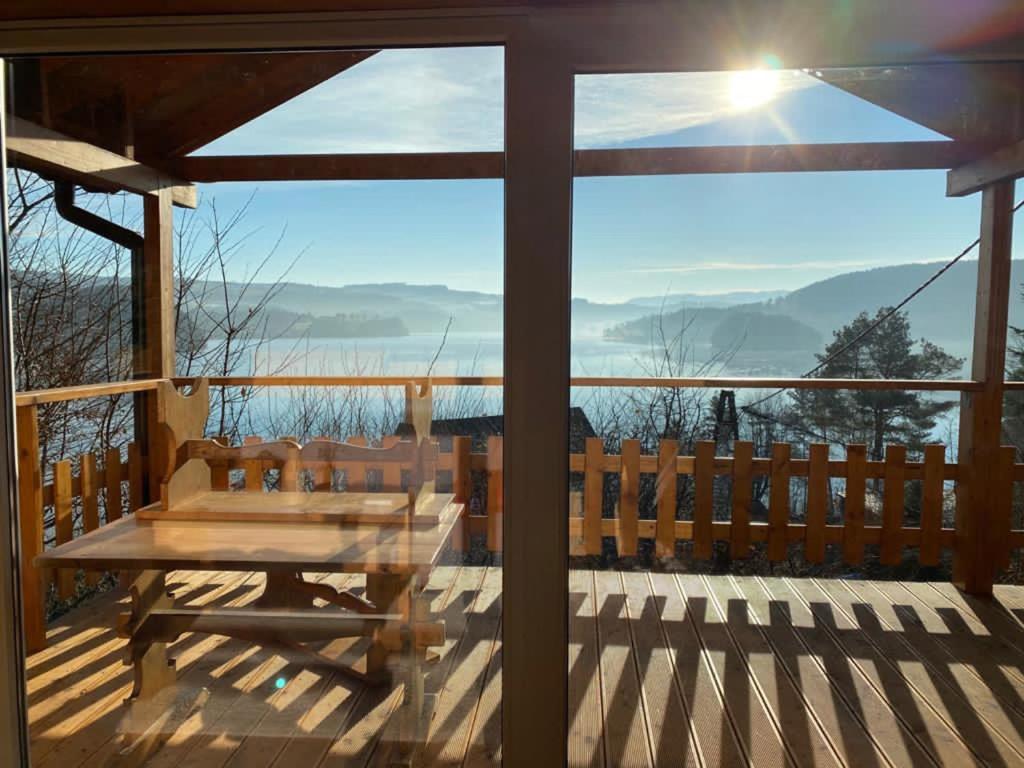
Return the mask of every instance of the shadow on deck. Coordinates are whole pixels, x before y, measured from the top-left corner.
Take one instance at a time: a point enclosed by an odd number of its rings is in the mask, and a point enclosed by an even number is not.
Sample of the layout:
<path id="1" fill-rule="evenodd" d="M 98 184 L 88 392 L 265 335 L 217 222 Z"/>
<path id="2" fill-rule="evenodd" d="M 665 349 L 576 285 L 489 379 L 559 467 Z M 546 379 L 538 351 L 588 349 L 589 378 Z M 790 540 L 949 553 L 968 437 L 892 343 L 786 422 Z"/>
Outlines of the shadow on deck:
<path id="1" fill-rule="evenodd" d="M 572 571 L 570 583 L 570 764 L 574 766 L 781 765 L 1024 765 L 1024 587 L 998 587 L 995 601 L 966 599 L 948 584 L 744 578 L 654 573 Z M 208 690 L 204 705 L 174 726 L 165 745 L 147 766 L 353 766 L 373 764 L 379 733 L 402 692 L 363 687 L 337 675 L 235 640 L 208 636 L 185 636 L 172 646 L 182 690 Z M 110 628 L 127 597 L 115 592 L 93 600 L 51 625 L 49 648 L 28 659 L 28 684 L 34 766 L 103 766 L 115 750 L 131 673 L 121 662 L 122 641 Z M 427 682 L 439 695 L 423 765 L 491 765 L 500 761 L 500 568 L 441 567 L 427 587 L 434 607 L 447 621 L 449 639 Z M 193 605 L 244 605 L 259 593 L 263 577 L 256 574 L 174 573 L 169 580 L 178 599 Z M 360 577 L 326 576 L 324 581 L 358 590 Z"/>

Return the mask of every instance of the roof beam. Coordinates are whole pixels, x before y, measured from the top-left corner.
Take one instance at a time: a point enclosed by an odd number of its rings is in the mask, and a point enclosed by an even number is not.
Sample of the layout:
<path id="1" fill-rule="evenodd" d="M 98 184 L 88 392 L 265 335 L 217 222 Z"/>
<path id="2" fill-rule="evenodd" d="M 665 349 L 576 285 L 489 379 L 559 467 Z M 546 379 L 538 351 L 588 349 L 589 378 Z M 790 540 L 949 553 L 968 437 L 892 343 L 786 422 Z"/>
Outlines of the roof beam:
<path id="1" fill-rule="evenodd" d="M 1024 176 L 1024 141 L 998 149 L 988 155 L 950 170 L 947 175 L 947 196 L 965 196 L 981 190 L 990 185 L 1001 181 L 1015 179 Z"/>
<path id="2" fill-rule="evenodd" d="M 575 175 L 581 176 L 681 175 L 694 174 L 949 169 L 980 156 L 983 150 L 974 145 L 947 141 L 834 144 L 576 150 Z M 504 155 L 500 152 L 473 152 L 465 153 L 418 153 L 234 156 L 192 156 L 179 159 L 176 170 L 179 175 L 194 182 L 245 181 L 464 179 L 496 179 L 504 176 Z"/>
<path id="3" fill-rule="evenodd" d="M 856 171 L 947 169 L 979 156 L 980 152 L 976 146 L 950 141 L 847 143 L 663 148 L 599 149 L 576 151 L 575 172 L 576 176 L 612 176 L 647 175 Z"/>
<path id="4" fill-rule="evenodd" d="M 158 195 L 161 189 L 170 189 L 173 204 L 194 209 L 197 204 L 197 192 L 192 184 L 118 154 L 70 137 L 14 116 L 7 116 L 6 145 L 9 163 L 13 166 L 36 172 L 46 177 L 64 178 L 87 187 L 110 191 L 127 191 L 145 195 Z"/>

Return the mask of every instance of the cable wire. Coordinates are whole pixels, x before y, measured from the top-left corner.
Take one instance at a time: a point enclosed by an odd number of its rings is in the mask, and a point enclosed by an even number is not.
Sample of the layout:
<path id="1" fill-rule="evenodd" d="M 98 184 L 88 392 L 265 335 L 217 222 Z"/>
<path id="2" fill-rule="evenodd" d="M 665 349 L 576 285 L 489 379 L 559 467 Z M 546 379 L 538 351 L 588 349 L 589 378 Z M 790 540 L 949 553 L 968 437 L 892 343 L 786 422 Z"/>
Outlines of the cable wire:
<path id="1" fill-rule="evenodd" d="M 838 350 L 830 355 L 808 371 L 799 378 L 809 378 L 840 356 L 850 350 L 892 317 L 980 244 L 981 236 L 976 239 L 884 315 Z M 741 410 L 749 412 L 760 405 L 787 391 L 789 387 L 783 387 L 751 403 L 741 406 Z M 1012 213 L 1016 214 L 1024 205 L 1024 198 L 1012 208 Z M 757 414 L 762 418 L 766 418 L 766 414 Z"/>

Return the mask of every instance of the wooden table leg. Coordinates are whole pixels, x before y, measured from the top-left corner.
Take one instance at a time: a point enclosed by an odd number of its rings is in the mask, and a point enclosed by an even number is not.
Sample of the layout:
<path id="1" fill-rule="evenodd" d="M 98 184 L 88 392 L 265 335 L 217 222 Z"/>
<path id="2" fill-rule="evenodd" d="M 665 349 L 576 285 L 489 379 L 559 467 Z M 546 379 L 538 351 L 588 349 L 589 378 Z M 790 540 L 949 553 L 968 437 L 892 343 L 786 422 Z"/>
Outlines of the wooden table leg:
<path id="1" fill-rule="evenodd" d="M 139 630 L 150 611 L 173 607 L 173 600 L 166 587 L 165 571 L 147 570 L 139 573 L 130 589 L 132 611 L 119 617 L 118 631 L 129 638 L 124 661 L 133 667 L 133 688 L 127 702 L 120 750 L 109 760 L 109 765 L 124 768 L 140 766 L 161 747 L 168 734 L 169 713 L 175 708 L 174 687 L 176 676 L 173 660 L 168 659 L 166 643 L 153 641 L 140 637 Z"/>
<path id="2" fill-rule="evenodd" d="M 414 615 L 412 610 L 413 594 L 413 580 L 409 575 L 379 574 L 367 574 L 367 599 L 375 605 L 377 612 L 400 614 L 410 623 Z M 388 663 L 391 652 L 378 642 L 372 642 L 367 652 L 367 675 L 376 676 L 387 674 L 389 669 Z"/>

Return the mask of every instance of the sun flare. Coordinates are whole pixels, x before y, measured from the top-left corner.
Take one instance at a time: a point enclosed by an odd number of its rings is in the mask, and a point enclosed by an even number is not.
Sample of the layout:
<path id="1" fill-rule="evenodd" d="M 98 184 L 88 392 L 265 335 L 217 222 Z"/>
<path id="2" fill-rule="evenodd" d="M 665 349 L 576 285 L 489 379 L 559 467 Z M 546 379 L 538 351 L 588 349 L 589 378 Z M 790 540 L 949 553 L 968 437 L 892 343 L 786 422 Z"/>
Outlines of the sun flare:
<path id="1" fill-rule="evenodd" d="M 755 69 L 732 73 L 729 89 L 729 98 L 732 105 L 736 108 L 742 110 L 752 109 L 771 101 L 777 95 L 779 82 L 778 72 L 774 70 Z"/>

